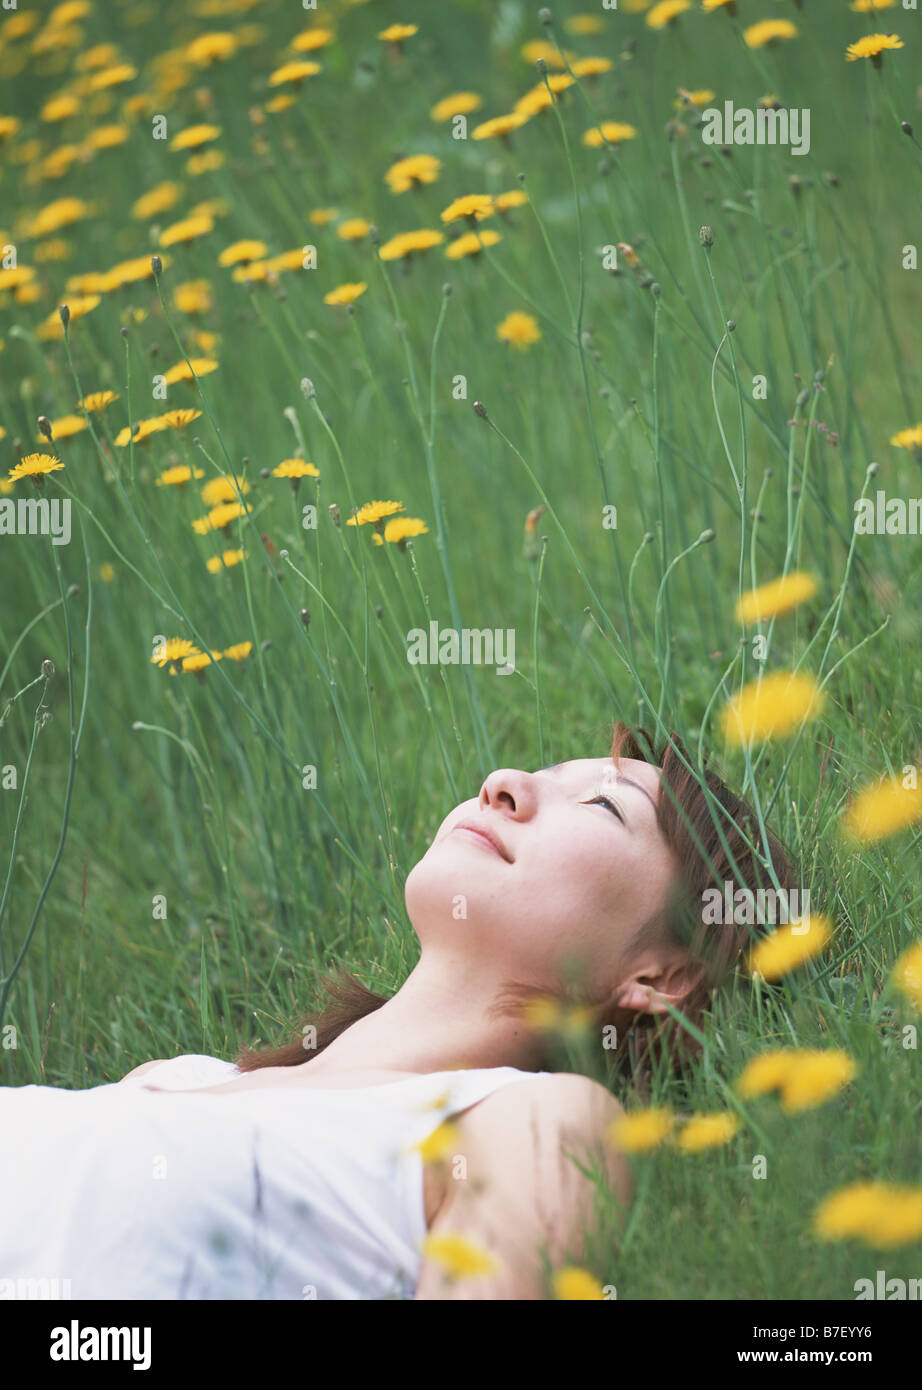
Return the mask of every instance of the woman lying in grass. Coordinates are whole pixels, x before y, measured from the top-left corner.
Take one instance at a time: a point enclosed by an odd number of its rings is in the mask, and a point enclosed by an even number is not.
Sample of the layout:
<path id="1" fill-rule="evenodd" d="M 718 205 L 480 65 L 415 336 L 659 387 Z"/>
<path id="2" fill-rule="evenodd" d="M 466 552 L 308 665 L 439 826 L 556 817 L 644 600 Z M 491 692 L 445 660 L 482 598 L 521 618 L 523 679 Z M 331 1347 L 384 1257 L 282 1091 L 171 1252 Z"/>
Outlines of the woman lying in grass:
<path id="1" fill-rule="evenodd" d="M 330 990 L 339 1001 L 289 1045 L 228 1061 L 194 1054 L 142 1064 L 119 1082 L 79 1091 L 35 1085 L 0 1089 L 0 1168 L 6 1211 L 0 1219 L 0 1278 L 68 1279 L 72 1298 L 540 1299 L 551 1296 L 550 1271 L 581 1262 L 601 1188 L 623 1209 L 631 1195 L 630 1168 L 609 1134 L 623 1108 L 606 1087 L 582 1074 L 550 1071 L 542 1037 L 522 1008 L 533 996 L 571 997 L 576 977 L 603 1060 L 622 1060 L 635 1070 L 655 1045 L 678 1065 L 687 1051 L 672 1008 L 694 1021 L 749 941 L 748 928 L 702 924 L 701 892 L 731 879 L 756 891 L 770 876 L 750 846 L 769 847 L 777 886 L 789 887 L 789 868 L 779 843 L 758 834 L 753 813 L 709 771 L 712 805 L 673 747 L 653 762 L 627 726 L 617 724 L 610 759 L 577 759 L 531 773 L 503 768 L 490 773 L 477 796 L 452 810 L 404 885 L 408 913 L 422 945 L 419 962 L 393 997 L 383 1000 L 350 977 Z"/>

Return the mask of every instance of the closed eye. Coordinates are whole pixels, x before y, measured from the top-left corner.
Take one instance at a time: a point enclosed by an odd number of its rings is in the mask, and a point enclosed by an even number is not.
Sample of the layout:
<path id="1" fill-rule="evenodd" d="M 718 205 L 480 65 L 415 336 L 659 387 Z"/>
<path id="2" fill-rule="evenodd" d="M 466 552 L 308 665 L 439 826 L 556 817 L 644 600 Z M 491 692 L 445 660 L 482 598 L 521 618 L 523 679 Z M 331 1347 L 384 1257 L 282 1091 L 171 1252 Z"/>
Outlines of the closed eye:
<path id="1" fill-rule="evenodd" d="M 620 821 L 624 824 L 624 819 L 616 805 L 603 795 L 598 795 L 590 801 L 583 804 L 603 804 L 617 816 Z"/>

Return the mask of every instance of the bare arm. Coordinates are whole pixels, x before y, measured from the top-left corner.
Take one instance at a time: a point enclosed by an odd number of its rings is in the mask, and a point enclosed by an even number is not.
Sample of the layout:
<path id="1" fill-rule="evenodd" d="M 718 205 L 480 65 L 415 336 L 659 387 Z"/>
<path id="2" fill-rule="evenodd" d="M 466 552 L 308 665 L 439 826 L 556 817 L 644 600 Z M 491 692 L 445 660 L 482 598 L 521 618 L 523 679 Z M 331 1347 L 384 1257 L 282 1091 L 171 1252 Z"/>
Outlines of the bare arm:
<path id="1" fill-rule="evenodd" d="M 459 1236 L 493 1256 L 495 1271 L 453 1280 L 434 1256 L 424 1257 L 416 1299 L 539 1300 L 548 1297 L 542 1250 L 554 1269 L 580 1264 L 585 1256 L 584 1231 L 591 1228 L 596 1216 L 597 1184 L 582 1170 L 597 1171 L 620 1207 L 625 1209 L 632 1195 L 629 1162 L 604 1139 L 611 1122 L 624 1112 L 605 1087 L 581 1075 L 559 1074 L 511 1084 L 476 1106 L 459 1120 L 462 1137 L 452 1165 L 467 1176 L 448 1178 L 449 1193 L 431 1226 L 430 1236 Z"/>

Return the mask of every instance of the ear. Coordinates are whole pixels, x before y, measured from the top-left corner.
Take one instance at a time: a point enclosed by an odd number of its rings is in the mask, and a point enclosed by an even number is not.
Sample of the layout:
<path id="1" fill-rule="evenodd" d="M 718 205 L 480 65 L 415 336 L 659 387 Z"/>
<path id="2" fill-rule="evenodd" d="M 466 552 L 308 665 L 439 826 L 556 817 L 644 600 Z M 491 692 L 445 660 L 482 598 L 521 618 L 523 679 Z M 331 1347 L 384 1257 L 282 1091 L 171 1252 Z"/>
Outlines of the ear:
<path id="1" fill-rule="evenodd" d="M 615 1002 L 620 1006 L 638 1013 L 664 1014 L 668 1012 L 667 1004 L 681 1011 L 683 1004 L 703 980 L 705 971 L 704 966 L 685 957 L 668 960 L 659 968 L 647 969 L 640 968 L 619 986 Z"/>

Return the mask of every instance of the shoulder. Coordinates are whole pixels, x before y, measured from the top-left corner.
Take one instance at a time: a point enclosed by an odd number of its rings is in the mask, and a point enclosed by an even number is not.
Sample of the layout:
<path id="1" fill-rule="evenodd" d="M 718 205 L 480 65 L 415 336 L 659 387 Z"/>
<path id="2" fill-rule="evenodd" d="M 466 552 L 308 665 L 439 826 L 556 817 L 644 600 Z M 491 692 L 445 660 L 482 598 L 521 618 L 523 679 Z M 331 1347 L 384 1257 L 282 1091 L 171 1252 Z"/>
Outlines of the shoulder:
<path id="1" fill-rule="evenodd" d="M 149 1070 L 162 1064 L 166 1059 L 153 1059 L 138 1066 L 124 1075 L 120 1080 L 122 1082 L 134 1077 L 142 1075 Z"/>
<path id="2" fill-rule="evenodd" d="M 611 1145 L 607 1131 L 623 1108 L 605 1087 L 582 1074 L 557 1073 L 528 1075 L 504 1085 L 457 1118 L 458 1132 L 446 1195 L 431 1228 L 432 1236 L 463 1237 L 492 1253 L 497 1262 L 496 1274 L 449 1288 L 431 1259 L 424 1266 L 417 1298 L 465 1297 L 500 1299 L 542 1298 L 545 1285 L 541 1269 L 545 1255 L 556 1268 L 584 1261 L 587 1236 L 604 1210 L 617 1218 L 632 1198 L 628 1160 Z"/>
<path id="3" fill-rule="evenodd" d="M 502 1086 L 460 1117 L 460 1123 L 466 1133 L 487 1140 L 514 1140 L 521 1146 L 530 1134 L 537 1141 L 581 1137 L 587 1141 L 608 1144 L 607 1136 L 611 1123 L 625 1113 L 620 1103 L 605 1086 L 587 1076 L 576 1073 L 522 1073 L 520 1079 Z"/>

